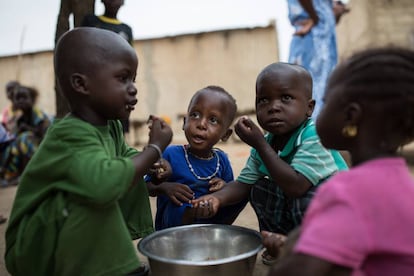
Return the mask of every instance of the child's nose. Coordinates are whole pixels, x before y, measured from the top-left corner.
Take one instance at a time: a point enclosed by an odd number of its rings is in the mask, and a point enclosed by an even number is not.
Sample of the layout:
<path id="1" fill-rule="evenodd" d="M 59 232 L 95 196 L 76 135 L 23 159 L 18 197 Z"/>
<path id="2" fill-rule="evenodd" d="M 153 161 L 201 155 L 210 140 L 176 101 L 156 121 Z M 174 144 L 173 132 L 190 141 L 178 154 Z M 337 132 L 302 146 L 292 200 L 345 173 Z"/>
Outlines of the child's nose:
<path id="1" fill-rule="evenodd" d="M 137 87 L 136 89 L 135 84 L 134 86 L 133 84 L 129 86 L 127 92 L 128 90 L 128 93 L 132 95 L 136 95 L 137 93 Z"/>
<path id="2" fill-rule="evenodd" d="M 198 127 L 202 129 L 206 129 L 207 121 L 207 119 L 203 118 L 201 118 L 198 122 Z"/>
<path id="3" fill-rule="evenodd" d="M 276 100 L 272 101 L 272 102 L 270 106 L 270 110 L 268 111 L 279 111 L 281 110 L 281 106 L 282 104 L 280 100 Z"/>

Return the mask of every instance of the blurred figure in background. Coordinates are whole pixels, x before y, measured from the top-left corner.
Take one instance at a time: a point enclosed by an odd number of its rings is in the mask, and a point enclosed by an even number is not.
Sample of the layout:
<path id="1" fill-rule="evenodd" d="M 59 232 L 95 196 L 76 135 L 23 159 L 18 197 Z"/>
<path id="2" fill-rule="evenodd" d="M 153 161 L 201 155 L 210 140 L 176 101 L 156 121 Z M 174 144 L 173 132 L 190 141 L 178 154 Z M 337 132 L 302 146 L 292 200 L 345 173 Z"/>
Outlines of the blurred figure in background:
<path id="1" fill-rule="evenodd" d="M 1 122 L 3 126 L 6 126 L 9 119 L 9 118 L 13 116 L 13 112 L 14 108 L 12 103 L 13 97 L 13 92 L 18 89 L 19 83 L 20 82 L 14 81 L 9 81 L 6 85 L 6 96 L 9 101 L 10 101 L 10 105 L 4 108 L 1 114 Z"/>
<path id="2" fill-rule="evenodd" d="M 29 87 L 20 85 L 17 90 L 13 93 L 13 99 L 12 104 L 14 108 L 13 116 L 9 118 L 6 127 L 6 129 L 14 139 L 2 152 L 3 157 L 2 168 L 3 171 L 1 175 L 5 185 L 14 185 L 18 184 L 19 178 L 27 164 L 36 150 L 44 136 L 47 129 L 51 123 L 51 120 L 45 112 L 35 106 L 38 95 L 38 91 L 36 89 Z"/>
<path id="3" fill-rule="evenodd" d="M 124 0 L 102 0 L 101 2 L 104 4 L 105 8 L 104 14 L 100 16 L 97 16 L 93 14 L 86 15 L 82 23 L 82 26 L 89 27 L 94 27 L 108 30 L 113 31 L 117 33 L 127 40 L 132 47 L 133 41 L 132 28 L 128 25 L 124 23 L 117 19 L 117 15 L 119 10 L 124 3 Z M 129 127 L 130 123 L 129 119 L 123 119 L 121 121 L 123 128 L 124 134 L 129 132 Z"/>
<path id="4" fill-rule="evenodd" d="M 322 97 L 325 89 L 327 78 L 337 63 L 336 25 L 339 21 L 342 15 L 349 11 L 342 2 L 329 0 L 288 0 L 289 18 L 292 25 L 296 30 L 291 41 L 289 57 L 289 63 L 298 64 L 306 68 L 311 73 L 313 81 L 313 98 L 316 102 L 312 117 L 316 119 L 323 104 Z"/>

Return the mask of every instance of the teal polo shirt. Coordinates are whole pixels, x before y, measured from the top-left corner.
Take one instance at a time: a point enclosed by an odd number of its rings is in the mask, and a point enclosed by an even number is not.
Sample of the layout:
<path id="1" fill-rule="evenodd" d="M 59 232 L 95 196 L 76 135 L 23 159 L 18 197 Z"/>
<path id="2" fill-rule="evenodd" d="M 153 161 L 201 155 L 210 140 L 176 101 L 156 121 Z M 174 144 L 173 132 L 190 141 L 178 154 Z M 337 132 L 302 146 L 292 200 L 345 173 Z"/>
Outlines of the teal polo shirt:
<path id="1" fill-rule="evenodd" d="M 317 134 L 314 122 L 309 118 L 294 132 L 286 144 L 282 151 L 277 153 L 281 159 L 292 166 L 294 170 L 302 174 L 315 186 L 321 183 L 338 171 L 347 169 L 347 165 L 338 151 L 333 150 L 329 150 L 323 147 Z M 237 181 L 248 184 L 254 184 L 258 180 L 262 178 L 267 178 L 272 179 L 264 163 L 260 157 L 257 151 L 253 148 L 247 161 L 245 166 L 238 177 Z M 268 144 L 272 144 L 277 137 L 269 133 L 264 136 Z"/>

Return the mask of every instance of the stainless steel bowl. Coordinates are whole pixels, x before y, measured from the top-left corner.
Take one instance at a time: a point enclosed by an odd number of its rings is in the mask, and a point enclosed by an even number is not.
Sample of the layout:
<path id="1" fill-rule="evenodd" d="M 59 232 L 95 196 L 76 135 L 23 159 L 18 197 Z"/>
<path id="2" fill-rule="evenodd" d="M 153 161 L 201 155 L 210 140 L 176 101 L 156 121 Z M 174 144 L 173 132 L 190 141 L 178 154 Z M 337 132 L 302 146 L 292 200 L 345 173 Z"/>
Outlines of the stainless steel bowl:
<path id="1" fill-rule="evenodd" d="M 195 224 L 170 228 L 155 232 L 141 240 L 138 244 L 138 250 L 144 255 L 148 257 L 152 275 L 155 276 L 189 276 L 193 275 L 200 276 L 252 276 L 256 260 L 257 254 L 262 248 L 262 240 L 260 235 L 257 231 L 238 226 L 228 225 L 200 224 Z"/>

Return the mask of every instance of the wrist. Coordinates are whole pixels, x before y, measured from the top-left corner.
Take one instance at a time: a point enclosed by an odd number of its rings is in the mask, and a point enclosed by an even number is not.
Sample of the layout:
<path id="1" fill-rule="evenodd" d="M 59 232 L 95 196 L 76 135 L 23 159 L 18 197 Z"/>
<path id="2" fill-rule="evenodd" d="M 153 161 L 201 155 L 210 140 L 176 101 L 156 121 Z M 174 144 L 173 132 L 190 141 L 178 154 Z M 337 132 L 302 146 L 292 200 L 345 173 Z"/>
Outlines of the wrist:
<path id="1" fill-rule="evenodd" d="M 144 148 L 145 151 L 147 149 L 150 148 L 156 151 L 158 155 L 158 160 L 161 160 L 162 158 L 162 152 L 161 148 L 157 145 L 153 143 L 151 143 L 147 144 Z"/>

